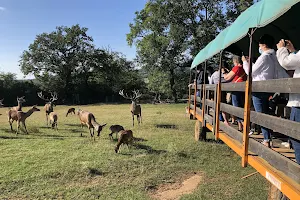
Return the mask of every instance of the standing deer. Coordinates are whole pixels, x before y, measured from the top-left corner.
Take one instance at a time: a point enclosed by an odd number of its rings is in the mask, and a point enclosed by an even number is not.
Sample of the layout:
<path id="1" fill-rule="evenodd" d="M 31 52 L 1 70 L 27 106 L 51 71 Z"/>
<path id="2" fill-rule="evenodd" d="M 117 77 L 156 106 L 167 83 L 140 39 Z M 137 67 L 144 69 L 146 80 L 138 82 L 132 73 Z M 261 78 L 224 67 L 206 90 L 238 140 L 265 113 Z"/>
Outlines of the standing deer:
<path id="1" fill-rule="evenodd" d="M 46 101 L 46 103 L 44 107 L 44 109 L 46 113 L 46 123 L 48 127 L 48 118 L 50 113 L 53 112 L 53 108 L 55 105 L 54 106 L 54 101 L 58 100 L 57 93 L 52 94 L 51 92 L 51 94 L 52 98 L 48 99 L 46 99 L 42 93 L 43 92 L 39 92 L 38 95 L 38 97 L 45 101 Z"/>
<path id="2" fill-rule="evenodd" d="M 75 116 L 75 108 L 71 108 L 69 109 L 68 110 L 66 116 L 67 118 L 68 114 L 73 113 Z"/>
<path id="3" fill-rule="evenodd" d="M 117 137 L 119 132 L 122 130 L 124 130 L 124 127 L 120 125 L 111 125 L 113 126 L 109 126 L 111 127 L 109 128 L 111 132 L 109 135 L 110 139 L 113 140 L 113 135 L 112 137 L 113 133 L 116 133 L 116 137 Z"/>
<path id="4" fill-rule="evenodd" d="M 102 130 L 106 125 L 107 124 L 100 125 L 96 120 L 93 114 L 89 112 L 79 109 L 78 111 L 78 115 L 81 123 L 81 127 L 83 128 L 83 125 L 87 125 L 88 128 L 92 139 L 93 137 L 95 141 L 94 132 L 95 128 L 96 130 L 98 138 L 99 137 Z"/>
<path id="5" fill-rule="evenodd" d="M 124 130 L 120 132 L 120 136 L 119 137 L 118 142 L 115 148 L 115 152 L 118 153 L 119 147 L 120 149 L 121 144 L 126 144 L 128 148 L 129 143 L 131 146 L 133 142 L 133 132 L 130 130 Z"/>
<path id="6" fill-rule="evenodd" d="M 132 113 L 133 125 L 134 127 L 134 116 L 137 115 L 137 118 L 138 124 L 142 123 L 142 116 L 141 109 L 141 105 L 137 104 L 137 99 L 141 97 L 143 95 L 137 90 L 136 92 L 134 89 L 133 94 L 132 96 L 128 96 L 126 93 L 124 96 L 124 92 L 125 91 L 121 90 L 119 91 L 119 95 L 120 95 L 126 99 L 130 99 L 132 101 L 130 109 L 131 113 Z"/>
<path id="7" fill-rule="evenodd" d="M 58 130 L 57 125 L 58 117 L 57 113 L 53 112 L 52 111 L 49 115 L 49 120 L 50 124 L 53 129 L 56 128 L 56 130 Z"/>
<path id="8" fill-rule="evenodd" d="M 11 131 L 13 131 L 12 127 L 12 123 L 15 121 L 17 121 L 17 130 L 16 134 L 18 134 L 20 126 L 20 123 L 22 123 L 25 129 L 27 135 L 28 133 L 26 126 L 25 121 L 32 113 L 36 111 L 41 111 L 35 106 L 34 106 L 26 112 L 20 111 L 18 111 L 11 109 L 8 111 L 7 110 L 8 117 L 8 121 L 10 125 L 11 129 Z"/>
<path id="9" fill-rule="evenodd" d="M 18 106 L 13 107 L 12 109 L 18 111 L 22 111 L 23 103 L 26 102 L 24 95 L 23 97 L 19 97 L 21 98 L 17 97 Z"/>

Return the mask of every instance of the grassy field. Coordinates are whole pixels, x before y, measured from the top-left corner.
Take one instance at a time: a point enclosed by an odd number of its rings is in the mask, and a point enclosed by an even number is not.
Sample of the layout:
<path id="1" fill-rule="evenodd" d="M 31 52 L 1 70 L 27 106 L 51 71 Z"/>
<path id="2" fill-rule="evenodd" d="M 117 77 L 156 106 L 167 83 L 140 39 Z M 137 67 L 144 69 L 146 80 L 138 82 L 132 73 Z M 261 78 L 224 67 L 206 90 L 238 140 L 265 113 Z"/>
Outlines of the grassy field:
<path id="1" fill-rule="evenodd" d="M 27 126 L 29 135 L 11 133 L 5 112 L 7 108 L 0 109 L 0 136 L 0 199 L 151 199 L 149 193 L 154 191 L 159 185 L 174 182 L 187 174 L 198 173 L 203 173 L 204 179 L 193 194 L 185 195 L 180 199 L 236 199 L 251 200 L 267 198 L 267 183 L 264 178 L 259 175 L 255 175 L 243 180 L 240 178 L 255 171 L 250 167 L 242 169 L 240 158 L 224 144 L 198 142 L 194 142 L 194 125 L 195 121 L 189 120 L 185 113 L 185 105 L 142 105 L 143 117 L 143 125 L 132 128 L 132 122 L 129 110 L 129 105 L 112 105 L 84 106 L 80 108 L 94 113 L 99 123 L 107 123 L 100 137 L 94 142 L 89 138 L 88 129 L 84 129 L 83 137 L 80 137 L 81 130 L 78 116 L 65 117 L 68 106 L 58 106 L 54 109 L 59 115 L 58 132 L 45 127 L 45 116 L 44 111 L 37 112 L 27 119 Z M 128 129 L 132 129 L 135 137 L 139 139 L 134 147 L 129 150 L 125 147 L 121 147 L 119 155 L 114 152 L 115 141 L 109 141 L 109 126 L 113 124 L 120 124 Z M 168 124 L 175 125 L 174 129 L 165 129 L 156 127 L 161 124 Z M 25 112 L 29 108 L 23 108 Z"/>

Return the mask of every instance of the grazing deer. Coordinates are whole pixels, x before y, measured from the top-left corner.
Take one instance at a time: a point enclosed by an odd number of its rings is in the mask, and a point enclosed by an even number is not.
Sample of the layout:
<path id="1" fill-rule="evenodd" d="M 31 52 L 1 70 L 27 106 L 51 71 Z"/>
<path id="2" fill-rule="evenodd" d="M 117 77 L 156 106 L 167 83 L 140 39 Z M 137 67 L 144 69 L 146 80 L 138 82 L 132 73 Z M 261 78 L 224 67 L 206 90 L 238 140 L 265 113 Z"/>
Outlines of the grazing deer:
<path id="1" fill-rule="evenodd" d="M 52 111 L 49 115 L 49 121 L 51 125 L 51 126 L 54 130 L 55 127 L 57 131 L 58 130 L 57 125 L 58 117 L 57 113 L 53 112 Z"/>
<path id="2" fill-rule="evenodd" d="M 102 130 L 105 125 L 106 127 L 106 124 L 101 125 L 98 123 L 97 123 L 95 118 L 93 114 L 89 112 L 79 109 L 78 111 L 78 115 L 81 123 L 82 129 L 83 127 L 83 125 L 87 125 L 88 128 L 92 139 L 93 137 L 95 141 L 94 133 L 95 128 L 96 130 L 98 138 L 99 137 Z"/>
<path id="3" fill-rule="evenodd" d="M 12 109 L 18 111 L 22 111 L 23 103 L 27 101 L 23 98 L 26 98 L 23 96 L 24 97 L 19 97 L 21 98 L 17 97 L 18 106 L 13 107 Z"/>
<path id="4" fill-rule="evenodd" d="M 27 134 L 28 134 L 28 132 L 26 126 L 25 121 L 28 117 L 32 115 L 32 113 L 36 111 L 41 111 L 35 106 L 34 106 L 26 112 L 20 111 L 18 111 L 11 109 L 8 111 L 7 110 L 8 117 L 8 121 L 10 125 L 11 129 L 12 132 L 13 130 L 12 125 L 14 121 L 17 121 L 17 130 L 16 134 L 18 134 L 20 126 L 20 123 L 22 123 L 24 127 Z"/>
<path id="5" fill-rule="evenodd" d="M 137 115 L 137 118 L 138 124 L 142 123 L 142 116 L 141 109 L 141 105 L 138 105 L 137 103 L 137 99 L 141 97 L 143 95 L 137 90 L 136 92 L 134 89 L 133 94 L 132 96 L 128 96 L 126 93 L 124 96 L 124 92 L 125 91 L 121 90 L 119 91 L 119 95 L 120 95 L 126 99 L 130 99 L 132 101 L 130 109 L 131 109 L 132 116 L 133 122 L 133 127 L 134 125 L 134 116 Z"/>
<path id="6" fill-rule="evenodd" d="M 124 130 L 120 132 L 120 136 L 119 137 L 118 142 L 115 148 L 115 151 L 117 154 L 120 147 L 122 144 L 126 144 L 128 148 L 129 143 L 131 146 L 133 142 L 133 132 L 130 130 Z"/>
<path id="7" fill-rule="evenodd" d="M 67 118 L 68 114 L 73 113 L 75 116 L 75 108 L 71 108 L 69 109 L 68 110 L 66 116 Z"/>
<path id="8" fill-rule="evenodd" d="M 119 125 L 111 125 L 113 126 L 109 126 L 111 127 L 109 128 L 111 132 L 109 135 L 110 139 L 113 140 L 113 135 L 112 137 L 113 133 L 116 133 L 116 139 L 118 134 L 118 133 L 123 130 L 124 130 L 123 126 Z"/>
<path id="9" fill-rule="evenodd" d="M 38 95 L 38 97 L 45 101 L 46 101 L 46 103 L 44 107 L 44 109 L 46 113 L 46 123 L 48 127 L 48 117 L 51 112 L 53 112 L 53 107 L 55 106 L 54 101 L 58 100 L 57 93 L 52 94 L 51 92 L 51 94 L 52 98 L 48 99 L 46 99 L 42 93 L 43 92 L 39 92 Z"/>

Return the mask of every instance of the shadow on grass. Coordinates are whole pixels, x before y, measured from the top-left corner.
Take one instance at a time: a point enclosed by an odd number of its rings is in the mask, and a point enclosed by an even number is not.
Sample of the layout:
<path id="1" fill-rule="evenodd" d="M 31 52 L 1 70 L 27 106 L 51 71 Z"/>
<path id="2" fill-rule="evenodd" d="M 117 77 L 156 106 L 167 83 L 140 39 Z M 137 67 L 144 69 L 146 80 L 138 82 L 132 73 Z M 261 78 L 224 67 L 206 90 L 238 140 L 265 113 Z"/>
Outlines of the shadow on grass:
<path id="1" fill-rule="evenodd" d="M 132 145 L 137 149 L 139 149 L 146 150 L 148 154 L 160 154 L 167 153 L 167 151 L 165 150 L 156 150 L 154 149 L 150 146 L 142 144 L 136 143 Z"/>
<path id="2" fill-rule="evenodd" d="M 143 142 L 148 141 L 148 140 L 141 138 L 137 138 L 135 136 L 133 140 L 136 142 Z M 115 138 L 111 139 L 110 137 L 110 141 L 114 142 L 118 142 L 118 138 Z"/>
<path id="3" fill-rule="evenodd" d="M 157 124 L 155 125 L 157 129 L 158 128 L 171 129 L 178 129 L 178 127 L 176 125 L 172 124 Z"/>
<path id="4" fill-rule="evenodd" d="M 74 127 L 81 127 L 81 124 L 65 124 L 63 125 Z"/>
<path id="5" fill-rule="evenodd" d="M 97 169 L 93 168 L 88 168 L 89 172 L 87 173 L 91 176 L 102 176 L 104 173 L 101 171 Z"/>

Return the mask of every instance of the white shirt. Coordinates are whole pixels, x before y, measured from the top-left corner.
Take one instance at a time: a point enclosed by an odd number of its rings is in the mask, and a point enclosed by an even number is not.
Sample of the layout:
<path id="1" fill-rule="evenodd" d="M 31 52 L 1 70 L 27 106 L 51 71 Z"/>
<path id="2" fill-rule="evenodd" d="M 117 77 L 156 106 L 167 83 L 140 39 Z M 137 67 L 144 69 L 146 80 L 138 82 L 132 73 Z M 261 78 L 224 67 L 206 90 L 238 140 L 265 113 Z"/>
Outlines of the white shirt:
<path id="1" fill-rule="evenodd" d="M 255 81 L 260 81 L 265 80 L 274 79 L 275 73 L 274 56 L 276 61 L 277 59 L 275 53 L 276 52 L 272 49 L 269 50 L 264 52 L 260 55 L 255 63 L 252 67 L 252 80 Z M 243 62 L 243 67 L 247 76 L 249 73 L 249 63 L 246 61 Z"/>
<path id="2" fill-rule="evenodd" d="M 294 78 L 300 78 L 300 52 L 299 50 L 297 54 L 291 53 L 290 55 L 286 47 L 283 47 L 277 50 L 277 57 L 279 62 L 281 66 L 287 70 L 295 70 L 293 77 Z M 287 106 L 292 107 L 300 107 L 300 94 L 290 94 L 289 97 L 289 101 Z"/>

